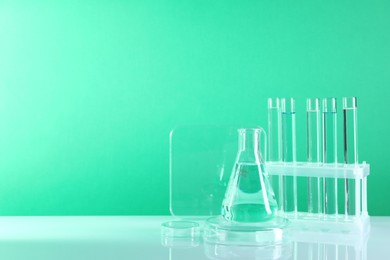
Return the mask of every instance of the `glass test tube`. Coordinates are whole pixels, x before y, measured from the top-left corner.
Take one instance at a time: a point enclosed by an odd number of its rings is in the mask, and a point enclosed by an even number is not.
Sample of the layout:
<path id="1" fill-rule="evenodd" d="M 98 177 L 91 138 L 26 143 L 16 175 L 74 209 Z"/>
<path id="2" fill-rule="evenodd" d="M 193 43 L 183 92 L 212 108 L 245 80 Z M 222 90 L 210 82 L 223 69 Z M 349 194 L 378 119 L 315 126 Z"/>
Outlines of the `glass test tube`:
<path id="1" fill-rule="evenodd" d="M 271 163 L 274 162 L 281 162 L 282 158 L 281 151 L 282 151 L 281 144 L 282 139 L 281 118 L 281 106 L 279 98 L 269 98 L 268 101 L 268 157 L 267 161 Z M 270 175 L 270 179 L 276 198 L 278 204 L 279 210 L 283 211 L 283 178 L 276 175 Z"/>
<path id="2" fill-rule="evenodd" d="M 307 99 L 307 160 L 309 163 L 318 164 L 321 162 L 321 152 L 320 146 L 321 142 L 320 127 L 321 120 L 320 119 L 320 107 L 318 98 L 311 99 Z M 308 177 L 308 213 L 322 213 L 323 207 L 323 178 L 319 177 Z"/>
<path id="3" fill-rule="evenodd" d="M 357 100 L 354 96 L 349 98 L 343 98 L 343 123 L 344 145 L 344 164 L 358 164 L 358 158 L 357 135 Z M 360 195 L 360 182 L 355 179 L 345 179 L 345 215 L 356 215 L 360 213 L 360 196 L 356 196 L 355 200 L 355 194 Z"/>
<path id="4" fill-rule="evenodd" d="M 295 110 L 295 100 L 292 98 L 283 98 L 282 101 L 282 158 L 283 162 L 296 162 L 296 145 Z M 297 214 L 297 176 L 284 176 L 283 185 L 284 183 L 284 202 L 283 204 L 285 213 L 292 213 Z"/>
<path id="5" fill-rule="evenodd" d="M 337 106 L 335 98 L 327 98 L 323 100 L 323 126 L 323 163 L 328 164 L 337 164 Z M 324 213 L 328 215 L 335 215 L 338 213 L 337 200 L 337 178 L 326 177 L 324 183 L 324 196 L 325 200 L 324 207 Z"/>

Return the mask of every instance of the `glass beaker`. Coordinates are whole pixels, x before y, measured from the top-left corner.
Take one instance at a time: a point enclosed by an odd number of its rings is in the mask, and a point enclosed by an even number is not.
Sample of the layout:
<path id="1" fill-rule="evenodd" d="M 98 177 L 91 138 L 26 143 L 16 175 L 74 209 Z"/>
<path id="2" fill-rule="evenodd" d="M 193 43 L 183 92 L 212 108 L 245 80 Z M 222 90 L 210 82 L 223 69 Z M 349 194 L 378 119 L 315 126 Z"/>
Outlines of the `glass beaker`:
<path id="1" fill-rule="evenodd" d="M 277 209 L 277 204 L 276 199 L 268 178 L 268 174 L 265 169 L 264 162 L 260 150 L 260 137 L 262 133 L 265 134 L 263 129 L 259 128 L 243 128 L 238 130 L 239 137 L 238 142 L 238 151 L 236 159 L 227 188 L 222 205 L 222 215 L 227 221 L 248 222 L 260 222 L 270 220 L 276 215 Z"/>

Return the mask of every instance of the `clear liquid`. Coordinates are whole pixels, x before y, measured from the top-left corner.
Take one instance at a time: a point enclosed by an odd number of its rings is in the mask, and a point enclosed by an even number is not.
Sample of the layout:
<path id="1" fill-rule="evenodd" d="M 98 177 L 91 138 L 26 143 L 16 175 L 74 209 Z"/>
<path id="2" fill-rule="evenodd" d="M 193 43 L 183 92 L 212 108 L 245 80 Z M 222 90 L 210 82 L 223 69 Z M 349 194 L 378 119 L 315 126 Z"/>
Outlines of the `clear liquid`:
<path id="1" fill-rule="evenodd" d="M 307 161 L 313 163 L 318 163 L 321 161 L 320 154 L 320 136 L 319 115 L 318 111 L 313 111 L 315 112 L 308 111 L 307 114 Z"/>
<path id="2" fill-rule="evenodd" d="M 318 163 L 321 161 L 320 146 L 320 115 L 318 110 L 308 110 L 307 113 L 307 161 L 311 163 Z M 322 178 L 312 177 L 308 177 L 308 213 L 322 213 L 323 209 L 322 198 L 323 193 L 323 189 Z"/>
<path id="3" fill-rule="evenodd" d="M 343 109 L 344 129 L 344 164 L 351 164 L 358 163 L 358 158 L 357 135 L 357 126 L 356 109 Z M 345 208 L 346 206 L 345 213 L 348 215 L 356 215 L 355 202 L 355 179 L 345 179 Z"/>
<path id="4" fill-rule="evenodd" d="M 337 213 L 340 214 L 345 214 L 346 211 L 345 210 L 347 206 L 346 203 L 347 203 L 346 190 L 346 179 L 338 178 L 337 181 Z"/>
<path id="5" fill-rule="evenodd" d="M 224 209 L 229 212 L 230 216 L 230 220 L 240 222 L 259 222 L 268 220 L 272 219 L 274 215 L 273 214 L 269 214 L 266 209 L 264 204 L 238 204 L 228 208 Z"/>
<path id="6" fill-rule="evenodd" d="M 323 162 L 326 163 L 336 163 L 337 161 L 337 122 L 336 113 L 332 112 L 324 112 L 323 115 Z"/>
<path id="7" fill-rule="evenodd" d="M 344 127 L 343 131 L 344 139 L 344 163 L 349 164 L 359 163 L 358 162 L 358 158 L 357 135 L 357 125 L 356 110 L 350 109 L 344 109 L 343 112 L 343 123 Z"/>
<path id="8" fill-rule="evenodd" d="M 277 209 L 277 205 L 273 191 L 263 166 L 255 163 L 237 163 L 235 166 L 232 178 L 229 183 L 223 204 L 222 211 L 222 215 L 228 220 L 242 222 L 259 222 L 271 219 L 275 216 Z"/>
<path id="9" fill-rule="evenodd" d="M 284 212 L 289 213 L 297 211 L 297 201 L 296 194 L 297 186 L 296 188 L 297 182 L 296 176 L 283 176 L 284 180 L 283 182 L 284 186 Z"/>
<path id="10" fill-rule="evenodd" d="M 268 161 L 273 162 L 271 161 L 277 162 L 281 161 L 281 119 L 279 107 L 275 109 L 269 109 L 268 117 L 269 121 L 268 132 Z"/>
<path id="11" fill-rule="evenodd" d="M 323 163 L 337 163 L 337 117 L 335 112 L 324 112 L 323 115 Z M 325 178 L 324 189 L 325 194 L 325 198 L 324 213 L 330 215 L 334 214 L 338 214 L 338 200 L 337 195 L 338 187 L 336 178 Z"/>
<path id="12" fill-rule="evenodd" d="M 283 162 L 296 162 L 296 149 L 295 151 L 296 146 L 295 141 L 295 113 L 287 112 L 289 113 L 282 113 L 282 118 L 283 122 L 282 127 L 283 136 L 282 147 L 282 156 Z M 284 212 L 297 212 L 297 204 L 296 189 L 297 181 L 295 176 L 284 176 L 283 179 L 284 190 L 283 203 L 283 208 Z"/>
<path id="13" fill-rule="evenodd" d="M 309 200 L 308 209 L 309 213 L 322 213 L 323 211 L 323 178 L 317 177 L 310 177 L 308 181 L 309 183 Z"/>
<path id="14" fill-rule="evenodd" d="M 349 179 L 347 180 L 346 181 L 346 195 L 348 199 L 347 198 L 347 203 L 346 207 L 347 207 L 346 211 L 348 215 L 356 215 L 355 201 L 356 187 L 356 180 L 354 179 Z"/>
<path id="15" fill-rule="evenodd" d="M 282 134 L 283 138 L 282 145 L 282 160 L 285 162 L 294 162 L 296 161 L 296 157 L 295 130 L 295 113 L 282 113 L 282 118 L 283 122 L 282 126 Z"/>
<path id="16" fill-rule="evenodd" d="M 335 178 L 325 178 L 325 213 L 329 215 L 333 215 L 338 214 L 338 203 L 337 194 L 337 179 Z"/>

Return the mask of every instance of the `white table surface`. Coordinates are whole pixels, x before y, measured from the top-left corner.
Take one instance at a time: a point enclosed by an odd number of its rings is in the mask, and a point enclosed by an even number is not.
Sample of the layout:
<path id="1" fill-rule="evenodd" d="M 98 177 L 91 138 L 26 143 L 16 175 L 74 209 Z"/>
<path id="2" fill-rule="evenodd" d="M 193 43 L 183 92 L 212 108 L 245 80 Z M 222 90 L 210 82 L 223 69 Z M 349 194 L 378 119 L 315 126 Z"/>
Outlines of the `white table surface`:
<path id="1" fill-rule="evenodd" d="M 191 248 L 185 248 L 167 247 L 162 245 L 160 226 L 165 221 L 174 220 L 174 217 L 160 216 L 127 216 L 125 217 L 0 217 L 0 256 L 1 260 L 16 259 L 37 259 L 41 260 L 52 259 L 176 259 L 222 259 L 223 256 L 212 258 L 205 252 L 211 248 L 206 248 L 205 244 L 201 242 L 198 246 Z M 390 217 L 371 217 L 371 230 L 367 244 L 367 259 L 390 259 Z M 306 245 L 301 245 L 290 255 L 285 256 L 279 259 L 335 259 L 334 257 L 324 255 L 318 256 L 312 252 L 313 248 Z M 338 259 L 365 259 L 357 256 L 348 255 L 339 252 Z M 273 259 L 259 254 L 254 257 L 241 259 Z M 332 241 L 332 247 L 336 246 L 338 241 Z M 342 251 L 343 245 L 336 247 Z"/>

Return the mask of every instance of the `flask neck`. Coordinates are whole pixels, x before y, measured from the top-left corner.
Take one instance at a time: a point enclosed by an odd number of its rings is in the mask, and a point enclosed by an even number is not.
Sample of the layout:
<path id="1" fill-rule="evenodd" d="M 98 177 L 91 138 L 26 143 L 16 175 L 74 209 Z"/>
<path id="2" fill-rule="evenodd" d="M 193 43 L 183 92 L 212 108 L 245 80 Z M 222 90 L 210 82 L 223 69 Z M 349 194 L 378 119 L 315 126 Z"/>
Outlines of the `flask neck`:
<path id="1" fill-rule="evenodd" d="M 238 161 L 242 162 L 251 163 L 260 163 L 260 158 L 261 158 L 259 150 L 260 140 L 260 129 L 239 129 L 238 156 Z"/>

